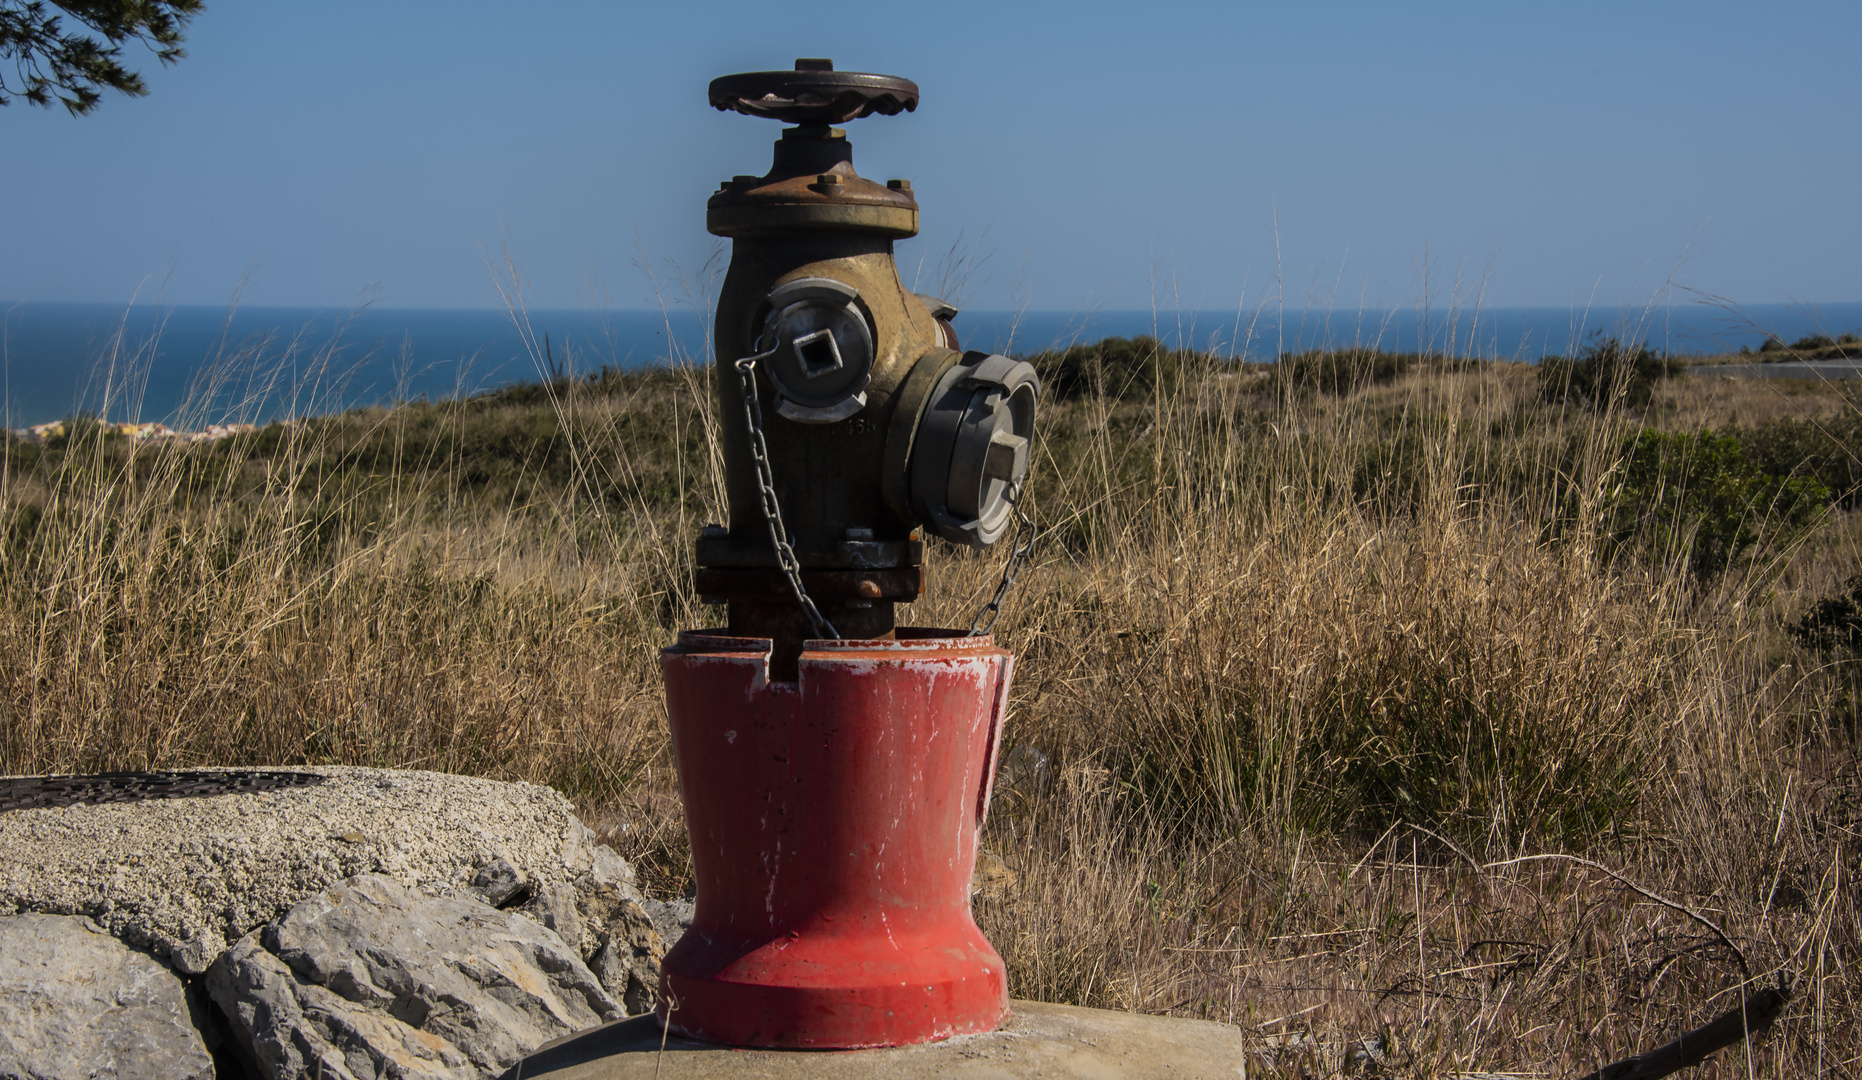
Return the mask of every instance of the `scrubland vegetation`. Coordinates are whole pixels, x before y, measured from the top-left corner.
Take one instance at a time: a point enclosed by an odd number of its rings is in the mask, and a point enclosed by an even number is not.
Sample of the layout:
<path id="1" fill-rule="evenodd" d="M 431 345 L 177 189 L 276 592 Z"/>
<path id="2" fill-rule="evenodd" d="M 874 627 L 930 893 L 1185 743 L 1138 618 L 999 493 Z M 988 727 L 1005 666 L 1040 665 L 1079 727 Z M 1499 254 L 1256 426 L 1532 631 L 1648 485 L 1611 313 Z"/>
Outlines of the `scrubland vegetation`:
<path id="1" fill-rule="evenodd" d="M 1814 361 L 1852 359 L 1862 358 L 1862 338 L 1854 333 L 1845 333 L 1832 337 L 1827 334 L 1811 334 L 1787 345 L 1783 340 L 1775 336 L 1767 337 L 1757 352 L 1760 359 L 1767 362 L 1788 361 Z M 1749 346 L 1741 350 L 1741 356 L 1752 356 Z"/>
<path id="2" fill-rule="evenodd" d="M 1249 1033 L 1249 1075 L 1573 1075 L 1660 1043 L 1782 980 L 1794 993 L 1774 1031 L 1703 1066 L 1701 1076 L 1845 1076 L 1862 1069 L 1862 859 L 1862 516 L 1862 396 L 1840 385 L 1679 377 L 1669 359 L 1613 340 L 1543 366 L 1347 349 L 1243 365 L 1136 339 L 1041 355 L 1049 391 L 1031 500 L 1044 537 L 996 632 L 1020 659 L 976 910 L 1022 997 L 1230 1020 Z M 722 510 L 704 369 L 560 379 L 474 398 L 309 419 L 204 446 L 135 446 L 79 423 L 48 445 L 6 444 L 0 490 L 0 771 L 19 773 L 254 763 L 340 762 L 447 770 L 555 784 L 663 891 L 684 889 L 687 871 L 655 653 L 679 629 L 716 621 L 691 591 L 691 538 Z M 992 589 L 1002 555 L 934 549 L 931 592 L 902 622 L 963 626 Z"/>

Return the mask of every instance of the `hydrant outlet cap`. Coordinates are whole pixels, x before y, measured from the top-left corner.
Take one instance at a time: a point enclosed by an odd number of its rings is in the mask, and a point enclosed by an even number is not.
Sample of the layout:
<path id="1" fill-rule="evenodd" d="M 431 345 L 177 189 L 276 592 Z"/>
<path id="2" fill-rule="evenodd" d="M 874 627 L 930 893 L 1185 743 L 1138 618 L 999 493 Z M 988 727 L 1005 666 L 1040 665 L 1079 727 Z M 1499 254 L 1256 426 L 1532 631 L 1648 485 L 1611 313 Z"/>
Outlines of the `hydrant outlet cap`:
<path id="1" fill-rule="evenodd" d="M 997 541 L 1014 523 L 1014 502 L 1023 488 L 1030 463 L 1035 411 L 1040 385 L 1033 365 L 1006 357 L 972 352 L 944 375 L 932 393 L 914 441 L 911 468 L 912 498 L 925 522 L 946 539 L 980 548 Z"/>

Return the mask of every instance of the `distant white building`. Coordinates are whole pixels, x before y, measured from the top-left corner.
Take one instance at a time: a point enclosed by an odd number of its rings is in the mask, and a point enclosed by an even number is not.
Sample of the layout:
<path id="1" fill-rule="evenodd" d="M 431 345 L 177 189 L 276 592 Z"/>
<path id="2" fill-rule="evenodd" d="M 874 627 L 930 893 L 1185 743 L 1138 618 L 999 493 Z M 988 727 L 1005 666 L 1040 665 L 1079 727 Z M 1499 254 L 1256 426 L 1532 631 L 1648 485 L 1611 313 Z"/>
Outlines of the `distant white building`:
<path id="1" fill-rule="evenodd" d="M 181 441 L 186 442 L 213 442 L 236 435 L 257 431 L 256 425 L 247 423 L 215 424 L 198 431 L 178 431 L 161 422 L 144 423 L 119 422 L 106 425 L 106 430 L 137 442 Z M 11 434 L 26 442 L 39 444 L 67 434 L 67 424 L 61 420 L 34 425 L 28 428 L 11 430 Z"/>

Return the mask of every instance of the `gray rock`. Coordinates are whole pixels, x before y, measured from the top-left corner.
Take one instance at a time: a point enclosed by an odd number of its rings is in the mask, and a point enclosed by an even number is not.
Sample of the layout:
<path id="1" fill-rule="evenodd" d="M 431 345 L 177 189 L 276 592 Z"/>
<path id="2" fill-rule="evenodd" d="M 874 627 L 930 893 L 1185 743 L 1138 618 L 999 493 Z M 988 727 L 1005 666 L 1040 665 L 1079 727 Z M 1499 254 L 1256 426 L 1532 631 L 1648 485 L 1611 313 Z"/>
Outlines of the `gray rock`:
<path id="1" fill-rule="evenodd" d="M 652 920 L 656 930 L 670 944 L 674 943 L 690 928 L 695 912 L 694 898 L 686 897 L 664 901 L 648 899 L 643 901 L 643 906 Z"/>
<path id="2" fill-rule="evenodd" d="M 669 946 L 678 940 L 691 921 L 691 902 L 662 903 L 646 898 L 635 889 L 632 869 L 616 856 L 611 860 L 624 874 L 599 862 L 574 882 L 575 913 L 584 957 L 604 987 L 634 1015 L 652 1010 L 657 1002 L 660 962 Z M 551 900 L 551 908 L 560 906 L 560 900 Z"/>
<path id="3" fill-rule="evenodd" d="M 200 974 L 230 942 L 278 917 L 299 900 L 357 874 L 382 873 L 404 885 L 444 895 L 469 896 L 474 870 L 502 858 L 537 891 L 594 874 L 631 879 L 632 871 L 573 817 L 570 802 L 548 787 L 422 772 L 322 766 L 327 782 L 311 787 L 172 800 L 13 810 L 0 816 L 0 915 L 28 912 L 89 916 L 133 946 L 145 947 L 187 974 Z"/>
<path id="4" fill-rule="evenodd" d="M 655 928 L 652 918 L 638 899 L 617 895 L 611 905 L 604 904 L 597 923 L 592 917 L 585 922 L 595 924 L 596 949 L 589 962 L 596 976 L 612 995 L 620 999 L 628 1013 L 636 1015 L 652 1010 L 657 1001 L 659 965 L 670 943 Z"/>
<path id="5" fill-rule="evenodd" d="M 588 872 L 582 878 L 597 884 L 610 884 L 632 888 L 636 885 L 635 873 L 632 867 L 609 847 L 595 842 L 591 831 L 586 839 L 591 846 Z"/>
<path id="6" fill-rule="evenodd" d="M 592 951 L 584 937 L 584 929 L 580 915 L 577 889 L 568 883 L 555 883 L 533 890 L 532 898 L 517 911 L 552 931 L 579 956 L 586 957 Z"/>
<path id="7" fill-rule="evenodd" d="M 525 875 L 507 860 L 501 857 L 481 867 L 475 872 L 471 880 L 471 887 L 492 907 L 506 907 L 507 903 L 528 893 L 529 886 Z"/>
<path id="8" fill-rule="evenodd" d="M 84 918 L 27 914 L 0 918 L 0 1078 L 30 1080 L 87 1080 L 99 1076 L 123 1080 L 211 1080 L 216 1073 L 183 984 L 167 967 L 145 953 L 135 952 Z"/>
<path id="9" fill-rule="evenodd" d="M 294 906 L 282 919 L 246 937 L 217 959 L 207 974 L 208 990 L 265 1076 L 285 1080 L 320 1073 L 329 1080 L 360 1080 L 382 1076 L 463 1079 L 494 1075 L 546 1041 L 623 1015 L 575 951 L 551 931 L 514 911 L 499 911 L 474 899 L 419 896 L 382 875 L 358 876 Z"/>

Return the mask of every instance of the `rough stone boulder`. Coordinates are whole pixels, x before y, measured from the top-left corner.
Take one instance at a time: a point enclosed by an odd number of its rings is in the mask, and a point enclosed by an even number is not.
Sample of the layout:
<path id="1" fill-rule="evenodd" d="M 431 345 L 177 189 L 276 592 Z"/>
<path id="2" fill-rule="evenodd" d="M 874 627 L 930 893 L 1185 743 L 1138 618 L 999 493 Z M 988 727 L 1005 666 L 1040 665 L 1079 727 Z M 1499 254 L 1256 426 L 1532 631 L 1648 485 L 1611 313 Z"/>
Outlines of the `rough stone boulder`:
<path id="1" fill-rule="evenodd" d="M 421 896 L 381 874 L 359 876 L 293 906 L 284 917 L 247 936 L 218 958 L 207 973 L 207 987 L 262 1076 L 279 1080 L 318 1075 L 330 1080 L 387 1076 L 470 1080 L 495 1074 L 546 1041 L 623 1016 L 622 1009 L 584 963 L 579 947 L 521 913 L 489 907 L 480 898 Z"/>
<path id="2" fill-rule="evenodd" d="M 629 1015 L 652 1011 L 657 1001 L 659 965 L 667 949 L 691 922 L 690 903 L 680 910 L 635 896 L 615 896 L 611 904 L 603 891 L 593 890 L 582 894 L 591 899 L 593 911 L 585 907 L 585 942 L 593 947 L 587 960 L 602 984 L 621 1000 Z"/>
<path id="3" fill-rule="evenodd" d="M 149 955 L 130 949 L 85 918 L 28 914 L 0 918 L 0 1077 L 27 1080 L 88 1080 L 98 1077 L 133 1080 L 211 1080 L 216 1074 L 182 982 L 172 971 Z"/>
<path id="4" fill-rule="evenodd" d="M 608 868 L 600 864 L 573 882 L 539 888 L 519 910 L 574 945 L 609 992 L 622 1002 L 630 1015 L 652 1009 L 657 996 L 659 963 L 667 949 L 691 923 L 693 908 L 691 900 L 663 902 L 649 899 Z"/>
<path id="5" fill-rule="evenodd" d="M 88 916 L 131 945 L 146 948 L 188 975 L 200 974 L 230 942 L 277 918 L 301 899 L 358 874 L 380 874 L 424 892 L 506 903 L 544 895 L 577 896 L 605 886 L 632 894 L 632 869 L 606 848 L 597 847 L 563 795 L 545 787 L 426 772 L 329 767 L 308 769 L 328 779 L 312 786 L 184 799 L 11 810 L 0 817 L 0 915 L 31 912 Z M 479 870 L 502 858 L 505 866 L 472 883 Z M 569 944 L 580 947 L 580 925 Z"/>

